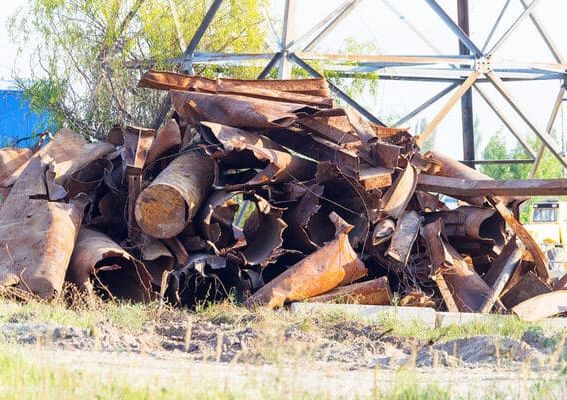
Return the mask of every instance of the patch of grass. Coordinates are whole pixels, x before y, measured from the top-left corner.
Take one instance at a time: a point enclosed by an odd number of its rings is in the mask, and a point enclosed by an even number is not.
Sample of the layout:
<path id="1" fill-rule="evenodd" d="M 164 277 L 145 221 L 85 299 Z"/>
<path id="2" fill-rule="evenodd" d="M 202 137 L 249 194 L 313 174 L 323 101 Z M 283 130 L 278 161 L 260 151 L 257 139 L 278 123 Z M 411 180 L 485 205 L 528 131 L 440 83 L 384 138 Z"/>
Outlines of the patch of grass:
<path id="1" fill-rule="evenodd" d="M 259 398 L 282 399 L 320 399 L 343 398 L 336 395 L 334 388 L 323 385 L 314 385 L 296 380 L 294 373 L 305 373 L 303 366 L 292 372 L 286 367 L 264 372 L 264 376 L 258 375 L 258 369 L 245 373 L 236 385 L 224 380 L 223 376 L 200 376 L 181 372 L 164 375 L 140 373 L 127 373 L 116 365 L 111 373 L 104 368 L 94 368 L 81 365 L 72 366 L 51 361 L 41 353 L 24 352 L 16 347 L 0 346 L 0 398 L 9 400 L 22 399 L 63 399 L 86 398 L 109 399 L 193 399 L 214 400 Z M 458 395 L 450 385 L 437 383 L 433 377 L 429 384 L 418 383 L 412 370 L 399 371 L 394 378 L 383 379 L 377 369 L 374 382 L 367 395 L 352 395 L 348 398 L 384 400 L 484 399 L 509 399 L 512 393 L 484 387 L 480 393 L 469 393 L 465 396 Z M 561 398 L 565 393 L 565 379 L 554 377 L 526 386 L 527 399 Z"/>
<path id="2" fill-rule="evenodd" d="M 15 322 L 48 323 L 60 326 L 90 329 L 103 322 L 109 321 L 119 328 L 133 332 L 139 331 L 143 326 L 156 319 L 157 311 L 157 304 L 136 304 L 124 302 L 106 302 L 98 301 L 92 304 L 75 308 L 70 308 L 62 302 L 58 301 L 51 302 L 36 300 L 21 302 L 5 299 L 0 299 L 0 322 Z"/>

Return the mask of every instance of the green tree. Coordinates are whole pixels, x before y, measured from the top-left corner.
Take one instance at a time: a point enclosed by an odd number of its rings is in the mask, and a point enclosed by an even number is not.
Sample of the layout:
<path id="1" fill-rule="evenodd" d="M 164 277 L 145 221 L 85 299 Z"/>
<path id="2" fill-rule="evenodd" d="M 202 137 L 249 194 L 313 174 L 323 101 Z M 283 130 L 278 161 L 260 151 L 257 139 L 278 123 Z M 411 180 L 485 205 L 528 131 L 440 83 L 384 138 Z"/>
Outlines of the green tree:
<path id="1" fill-rule="evenodd" d="M 500 131 L 491 137 L 482 155 L 484 159 L 524 159 L 528 157 L 522 146 L 518 144 L 511 149 L 507 149 L 502 132 Z M 528 179 L 533 164 L 529 163 L 527 164 L 486 164 L 481 167 L 482 172 L 495 179 Z M 553 155 L 549 150 L 546 150 L 542 159 L 538 170 L 535 177 L 543 179 L 560 178 L 566 176 L 562 165 Z M 531 198 L 522 205 L 520 219 L 522 223 L 527 223 L 529 219 L 529 212 L 531 205 L 539 200 L 539 198 Z M 527 139 L 532 148 L 537 149 L 541 146 L 541 142 L 537 138 Z"/>
<path id="2" fill-rule="evenodd" d="M 20 82 L 34 109 L 50 111 L 55 125 L 65 124 L 88 136 L 103 136 L 115 122 L 145 125 L 149 124 L 163 93 L 136 88 L 136 82 L 149 67 L 173 69 L 169 60 L 180 55 L 184 42 L 189 41 L 203 17 L 210 2 L 202 0 L 29 0 L 28 5 L 17 12 L 12 18 L 9 25 L 12 37 L 21 49 L 32 53 L 34 76 Z M 199 49 L 217 52 L 259 52 L 265 50 L 264 33 L 260 7 L 265 0 L 232 0 L 224 2 L 200 44 Z M 230 76 L 249 77 L 258 71 L 230 66 Z M 209 76 L 219 73 L 219 66 L 200 67 L 196 72 Z M 178 16 L 179 25 L 175 22 L 174 13 Z"/>

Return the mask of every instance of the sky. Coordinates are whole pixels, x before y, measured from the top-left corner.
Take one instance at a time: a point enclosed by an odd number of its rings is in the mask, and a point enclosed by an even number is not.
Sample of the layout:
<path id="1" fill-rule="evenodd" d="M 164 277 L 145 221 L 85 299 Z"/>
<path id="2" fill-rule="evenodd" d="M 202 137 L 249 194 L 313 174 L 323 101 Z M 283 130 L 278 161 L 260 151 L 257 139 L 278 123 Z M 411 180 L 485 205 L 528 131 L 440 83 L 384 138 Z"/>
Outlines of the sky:
<path id="1" fill-rule="evenodd" d="M 384 0 L 362 0 L 360 5 L 330 34 L 313 51 L 338 52 L 345 39 L 352 38 L 361 42 L 371 41 L 379 50 L 380 54 L 403 55 L 433 55 L 438 54 L 453 55 L 458 53 L 458 40 L 422 0 L 386 0 L 392 5 L 418 30 L 428 39 L 429 45 L 413 32 L 387 5 Z M 390 119 L 405 114 L 445 87 L 446 83 L 427 83 L 383 80 L 379 82 L 377 95 L 362 93 L 355 98 L 381 119 Z M 495 61 L 512 60 L 519 62 L 553 62 L 553 58 L 527 18 L 518 30 L 513 33 L 495 56 Z M 508 87 L 520 103 L 540 126 L 545 126 L 559 86 L 558 81 L 541 81 L 537 82 L 508 83 Z M 15 68 L 24 76 L 31 71 L 32 62 L 24 56 L 18 57 L 17 50 L 8 35 L 6 25 L 8 19 L 18 8 L 26 4 L 27 0 L 11 0 L 4 2 L 0 20 L 0 80 L 10 79 Z M 562 53 L 567 56 L 567 0 L 541 0 L 534 11 Z M 481 47 L 506 0 L 470 0 L 470 24 L 472 40 Z M 462 147 L 460 107 L 458 103 L 439 126 L 435 135 L 435 148 L 458 158 L 462 157 Z M 300 36 L 345 0 L 296 0 L 296 9 L 294 21 L 295 35 Z M 479 123 L 477 133 L 482 147 L 495 132 L 502 130 L 509 145 L 513 146 L 516 142 L 514 138 L 479 96 L 474 92 L 473 99 L 474 114 Z M 492 43 L 502 35 L 523 10 L 520 0 L 510 0 L 509 7 L 493 37 Z M 529 129 L 498 95 L 496 91 L 485 85 L 488 91 L 522 132 L 530 136 Z M 447 96 L 407 123 L 414 132 L 417 124 L 422 118 L 431 120 L 447 100 Z M 450 16 L 456 19 L 456 0 L 437 0 Z M 271 6 L 267 11 L 273 18 L 282 12 L 284 0 L 271 0 Z M 567 108 L 554 125 L 558 131 L 567 130 Z"/>

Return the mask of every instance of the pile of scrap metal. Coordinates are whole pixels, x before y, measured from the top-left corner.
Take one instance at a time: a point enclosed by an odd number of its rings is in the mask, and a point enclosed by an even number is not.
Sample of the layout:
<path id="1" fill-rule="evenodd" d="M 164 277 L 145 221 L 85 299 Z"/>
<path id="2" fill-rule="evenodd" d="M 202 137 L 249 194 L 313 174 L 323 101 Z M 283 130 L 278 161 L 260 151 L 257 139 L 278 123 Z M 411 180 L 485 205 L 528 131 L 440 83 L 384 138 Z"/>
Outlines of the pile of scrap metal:
<path id="1" fill-rule="evenodd" d="M 333 107 L 328 85 L 324 79 L 247 81 L 228 79 L 215 80 L 153 70 L 141 78 L 140 87 L 168 90 L 175 113 L 159 130 L 126 126 L 111 129 L 105 143 L 90 143 L 66 128 L 59 132 L 46 144 L 27 150 L 0 149 L 0 183 L 5 199 L 0 211 L 0 285 L 50 298 L 60 293 L 66 280 L 106 298 L 148 301 L 160 296 L 172 304 L 191 307 L 204 301 L 218 301 L 229 296 L 249 306 L 279 307 L 291 301 L 348 302 L 367 304 L 392 304 L 394 292 L 402 305 L 465 312 L 514 312 L 529 321 L 566 312 L 567 278 L 552 281 L 545 256 L 515 217 L 524 198 L 506 196 L 505 185 L 492 185 L 495 196 L 479 194 L 490 178 L 454 160 L 432 152 L 421 155 L 415 138 L 405 129 L 389 128 L 370 123 L 351 110 Z M 461 202 L 458 208 L 448 209 L 437 193 L 447 193 Z"/>

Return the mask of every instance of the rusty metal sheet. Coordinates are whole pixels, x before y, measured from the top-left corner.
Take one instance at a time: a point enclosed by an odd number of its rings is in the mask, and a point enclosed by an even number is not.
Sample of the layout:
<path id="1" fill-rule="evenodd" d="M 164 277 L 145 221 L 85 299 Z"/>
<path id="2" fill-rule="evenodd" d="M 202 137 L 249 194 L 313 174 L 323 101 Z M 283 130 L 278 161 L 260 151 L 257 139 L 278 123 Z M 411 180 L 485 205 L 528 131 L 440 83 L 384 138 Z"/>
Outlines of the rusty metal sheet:
<path id="1" fill-rule="evenodd" d="M 378 189 L 382 189 L 392 185 L 392 177 L 393 169 L 377 167 L 372 167 L 368 168 L 361 168 L 359 175 L 359 181 L 363 186 L 366 191 Z"/>
<path id="2" fill-rule="evenodd" d="M 307 299 L 308 302 L 328 302 L 342 304 L 388 305 L 391 304 L 392 295 L 387 277 L 384 276 L 379 278 L 367 281 L 339 287 L 332 290 L 324 294 Z"/>
<path id="3" fill-rule="evenodd" d="M 424 218 L 414 211 L 410 211 L 405 213 L 399 218 L 391 240 L 390 245 L 385 254 L 405 266 L 407 263 L 414 243 L 417 238 L 423 219 Z"/>
<path id="4" fill-rule="evenodd" d="M 504 219 L 510 228 L 524 244 L 533 257 L 536 267 L 536 271 L 539 277 L 545 281 L 546 283 L 550 281 L 550 276 L 548 266 L 548 261 L 546 256 L 530 234 L 525 228 L 514 216 L 505 205 L 496 199 L 488 199 Z"/>
<path id="5" fill-rule="evenodd" d="M 559 314 L 567 312 L 567 290 L 560 290 L 533 297 L 513 307 L 512 311 L 522 319 L 527 322 L 535 322 Z"/>
<path id="6" fill-rule="evenodd" d="M 0 183 L 13 174 L 17 170 L 33 156 L 33 152 L 29 149 L 25 148 L 2 148 L 0 151 Z"/>
<path id="7" fill-rule="evenodd" d="M 511 253 L 506 260 L 502 263 L 502 267 L 493 285 L 491 285 L 492 293 L 479 312 L 484 313 L 490 312 L 490 311 L 498 299 L 520 262 L 522 255 L 522 251 L 516 248 L 511 251 Z"/>
<path id="8" fill-rule="evenodd" d="M 399 173 L 391 187 L 387 190 L 382 199 L 382 206 L 381 211 L 385 214 L 393 218 L 397 219 L 401 216 L 412 197 L 416 187 L 418 174 L 414 167 L 409 164 Z"/>
<path id="9" fill-rule="evenodd" d="M 308 187 L 308 190 L 305 190 L 302 197 L 284 213 L 283 217 L 289 226 L 284 232 L 284 240 L 286 248 L 295 249 L 307 254 L 317 249 L 319 245 L 311 239 L 309 232 L 310 219 L 322 208 L 318 199 L 322 196 L 324 187 L 321 185 L 315 184 Z"/>
<path id="10" fill-rule="evenodd" d="M 138 84 L 139 87 L 143 87 L 166 90 L 174 89 L 179 90 L 192 90 L 200 92 L 217 93 L 230 92 L 247 94 L 256 89 L 262 89 L 276 92 L 291 92 L 313 96 L 330 97 L 330 92 L 328 84 L 325 79 L 321 78 L 304 79 L 282 80 L 248 80 L 221 78 L 215 80 L 197 76 L 164 71 L 150 71 L 143 75 Z M 250 94 L 254 97 L 254 92 Z"/>
<path id="11" fill-rule="evenodd" d="M 220 95 L 172 90 L 170 92 L 173 106 L 180 117 L 192 125 L 196 125 L 204 121 L 217 123 L 228 126 L 254 128 L 263 128 L 286 127 L 298 119 L 298 113 L 311 114 L 317 110 L 303 104 L 286 103 L 275 101 L 270 101 L 235 95 Z"/>
<path id="12" fill-rule="evenodd" d="M 423 212 L 427 212 L 444 211 L 448 209 L 445 204 L 439 200 L 439 196 L 426 192 L 417 190 L 413 193 L 416 199 L 419 206 L 419 209 Z"/>
<path id="13" fill-rule="evenodd" d="M 173 270 L 175 265 L 175 259 L 171 251 L 159 240 L 147 237 L 146 237 L 140 248 L 140 257 L 143 264 L 151 277 L 151 283 L 154 288 L 160 288 L 164 272 Z"/>
<path id="14" fill-rule="evenodd" d="M 21 289 L 35 294 L 43 298 L 53 297 L 61 291 L 64 279 L 86 203 L 83 197 L 71 200 L 69 204 L 45 201 L 47 193 L 45 182 L 45 166 L 37 156 L 30 160 L 16 182 L 0 212 L 0 286 L 17 286 Z"/>
<path id="15" fill-rule="evenodd" d="M 187 264 L 183 268 L 177 269 L 168 275 L 167 286 L 165 293 L 166 298 L 175 305 L 182 305 L 192 307 L 201 304 L 206 304 L 213 301 L 219 301 L 225 299 L 231 294 L 236 296 L 237 301 L 241 301 L 243 293 L 243 282 L 240 268 L 227 260 L 226 258 L 209 254 L 192 254 L 189 259 Z"/>
<path id="16" fill-rule="evenodd" d="M 180 74 L 175 72 L 157 71 L 148 71 L 142 77 L 138 83 L 138 87 L 166 90 L 174 89 L 179 90 L 187 90 L 208 93 L 244 94 L 256 97 L 264 98 L 267 93 L 269 98 L 276 97 L 282 93 L 286 95 L 299 94 L 329 98 L 331 94 L 326 80 L 321 78 L 305 79 L 274 80 L 260 79 L 255 80 L 245 79 L 232 79 L 224 78 L 208 79 L 200 76 Z"/>
<path id="17" fill-rule="evenodd" d="M 229 189 L 236 190 L 246 187 L 293 181 L 305 181 L 313 178 L 317 167 L 315 162 L 291 154 L 283 147 L 266 138 L 235 128 L 204 122 L 203 125 L 209 127 L 223 147 L 223 151 L 213 153 L 213 157 L 226 163 L 227 161 L 232 165 L 248 161 L 248 165 L 252 166 L 247 158 L 243 157 L 243 152 L 249 152 L 260 162 L 267 165 L 253 177 L 240 184 L 233 184 L 227 185 Z"/>
<path id="18" fill-rule="evenodd" d="M 330 110 L 323 110 L 311 116 L 303 118 L 297 120 L 298 125 L 317 135 L 338 145 L 349 144 L 349 146 L 359 147 L 363 144 L 355 134 L 345 114 L 340 112 L 336 109 Z"/>
<path id="19" fill-rule="evenodd" d="M 189 151 L 180 155 L 171 162 L 139 195 L 135 204 L 135 220 L 145 234 L 158 238 L 170 238 L 179 234 L 191 220 L 203 202 L 213 183 L 214 176 L 214 161 L 210 158 L 193 151 Z"/>
<path id="20" fill-rule="evenodd" d="M 435 171 L 424 171 L 424 174 L 429 174 L 441 177 L 452 178 L 457 178 L 463 180 L 462 182 L 473 181 L 482 181 L 493 180 L 490 177 L 451 158 L 433 151 L 428 151 L 425 155 L 426 158 L 435 163 L 437 167 Z M 474 195 L 468 195 L 467 190 L 459 188 L 458 192 L 451 192 L 451 196 L 467 202 L 474 205 L 482 206 L 485 202 L 485 193 L 479 196 L 476 192 Z M 435 190 L 430 186 L 424 186 L 425 181 L 429 181 L 430 185 L 435 179 L 429 176 L 424 176 L 420 183 L 421 190 Z M 503 196 L 498 199 L 506 204 L 514 201 L 524 201 L 525 197 L 505 197 Z"/>
<path id="21" fill-rule="evenodd" d="M 396 225 L 395 221 L 389 218 L 385 218 L 378 221 L 375 226 L 373 231 L 372 238 L 372 243 L 374 246 L 378 246 L 384 243 L 390 239 L 395 231 Z"/>
<path id="22" fill-rule="evenodd" d="M 136 259 L 104 233 L 82 227 L 79 232 L 67 274 L 67 280 L 76 284 L 79 288 L 94 287 L 96 292 L 106 298 L 126 299 L 136 301 L 150 301 L 153 297 L 151 283 L 152 278 L 142 263 Z"/>
<path id="23" fill-rule="evenodd" d="M 328 161 L 336 165 L 339 170 L 344 174 L 355 179 L 359 179 L 360 173 L 360 158 L 356 152 L 342 147 L 332 142 L 316 136 L 306 134 L 301 130 L 297 130 L 289 129 L 272 129 L 263 133 L 274 141 L 298 153 L 320 162 Z"/>
<path id="24" fill-rule="evenodd" d="M 523 275 L 517 283 L 504 293 L 501 297 L 501 301 L 507 309 L 511 309 L 518 304 L 523 302 L 533 297 L 548 293 L 552 291 L 551 287 L 550 287 L 535 274 L 531 271 L 529 271 Z"/>
<path id="25" fill-rule="evenodd" d="M 140 174 L 146 163 L 147 158 L 155 138 L 156 134 L 156 130 L 139 127 L 129 126 L 122 129 L 123 140 L 124 144 L 121 155 L 122 157 L 122 165 L 124 173 L 123 179 L 126 180 L 128 175 L 135 173 Z"/>
<path id="26" fill-rule="evenodd" d="M 399 163 L 400 155 L 403 147 L 387 143 L 382 142 L 372 143 L 370 153 L 372 158 L 377 166 L 387 168 L 397 168 Z"/>
<path id="27" fill-rule="evenodd" d="M 181 132 L 178 124 L 174 119 L 170 119 L 157 131 L 149 149 L 144 163 L 144 167 L 149 167 L 162 156 L 172 151 L 180 148 L 182 141 Z"/>
<path id="28" fill-rule="evenodd" d="M 70 129 L 64 128 L 54 135 L 51 141 L 41 148 L 35 153 L 36 157 L 41 159 L 46 165 L 50 162 L 59 163 L 73 159 L 81 154 L 86 144 L 86 140 Z M 8 187 L 13 185 L 19 176 L 25 169 L 31 158 L 30 158 L 6 178 L 2 181 L 1 186 Z"/>
<path id="29" fill-rule="evenodd" d="M 106 158 L 102 158 L 90 162 L 80 169 L 72 173 L 69 177 L 65 186 L 68 193 L 67 197 L 71 198 L 75 196 L 79 193 L 89 193 L 99 187 L 103 183 L 105 174 L 110 173 L 113 168 L 112 162 Z"/>
<path id="30" fill-rule="evenodd" d="M 514 234 L 508 241 L 502 249 L 500 253 L 492 262 L 488 271 L 482 278 L 486 281 L 489 286 L 493 287 L 498 277 L 501 273 L 503 268 L 507 261 L 518 249 L 516 237 Z"/>
<path id="31" fill-rule="evenodd" d="M 8 217 L 4 216 L 0 217 L 0 285 L 16 286 L 21 289 L 32 293 L 42 298 L 50 298 L 61 292 L 65 276 L 82 216 L 84 204 L 72 203 L 57 203 L 44 200 L 28 200 L 21 214 Z"/>
<path id="32" fill-rule="evenodd" d="M 251 306 L 258 305 L 265 305 L 270 308 L 281 307 L 286 301 L 298 301 L 322 294 L 338 286 L 349 284 L 367 274 L 367 270 L 350 245 L 348 238 L 348 232 L 353 228 L 337 215 L 333 213 L 330 217 L 336 227 L 336 235 L 335 239 L 297 263 L 268 283 L 247 300 L 247 305 Z"/>
<path id="33" fill-rule="evenodd" d="M 427 245 L 430 258 L 432 264 L 431 275 L 434 276 L 440 272 L 448 270 L 452 266 L 454 265 L 454 261 L 442 237 L 443 225 L 443 221 L 439 219 L 433 222 L 423 225 L 420 231 Z"/>
<path id="34" fill-rule="evenodd" d="M 478 274 L 468 267 L 466 263 L 456 250 L 446 243 L 447 249 L 453 260 L 453 265 L 449 268 L 441 273 L 454 300 L 459 311 L 462 312 L 479 312 L 486 302 L 486 299 L 490 297 L 492 293 L 492 289 L 486 284 Z"/>
<path id="35" fill-rule="evenodd" d="M 272 205 L 262 197 L 254 193 L 217 191 L 210 195 L 198 219 L 201 223 L 201 231 L 217 255 L 230 256 L 247 265 L 266 265 L 273 261 L 280 253 L 283 240 L 283 233 L 287 226 L 282 217 L 284 210 Z"/>

